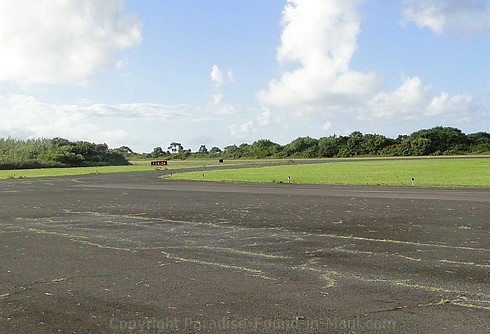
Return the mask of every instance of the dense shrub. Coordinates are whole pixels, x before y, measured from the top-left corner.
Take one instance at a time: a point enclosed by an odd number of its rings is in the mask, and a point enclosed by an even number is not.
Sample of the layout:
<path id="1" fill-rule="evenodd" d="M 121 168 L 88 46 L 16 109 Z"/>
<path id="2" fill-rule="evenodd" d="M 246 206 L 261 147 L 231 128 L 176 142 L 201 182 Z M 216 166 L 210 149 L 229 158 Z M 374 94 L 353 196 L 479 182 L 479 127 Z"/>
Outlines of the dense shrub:
<path id="1" fill-rule="evenodd" d="M 129 164 L 128 160 L 119 152 L 109 149 L 106 144 L 96 144 L 83 141 L 72 142 L 62 138 L 27 140 L 20 140 L 9 138 L 6 139 L 0 138 L 0 169 L 21 169 L 40 168 L 63 167 L 94 166 L 119 165 L 125 165 Z"/>

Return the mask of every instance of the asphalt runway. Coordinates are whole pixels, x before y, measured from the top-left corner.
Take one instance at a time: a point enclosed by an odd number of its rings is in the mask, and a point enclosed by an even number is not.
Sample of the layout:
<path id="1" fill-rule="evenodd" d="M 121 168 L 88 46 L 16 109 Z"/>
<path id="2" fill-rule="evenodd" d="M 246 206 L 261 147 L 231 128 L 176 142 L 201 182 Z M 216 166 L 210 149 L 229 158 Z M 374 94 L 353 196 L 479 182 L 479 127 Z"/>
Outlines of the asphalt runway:
<path id="1" fill-rule="evenodd" d="M 158 178 L 162 172 L 154 172 L 0 181 L 0 333 L 490 333 L 490 189 L 427 189 L 414 187 L 321 186 L 289 184 L 225 184 L 172 181 Z"/>

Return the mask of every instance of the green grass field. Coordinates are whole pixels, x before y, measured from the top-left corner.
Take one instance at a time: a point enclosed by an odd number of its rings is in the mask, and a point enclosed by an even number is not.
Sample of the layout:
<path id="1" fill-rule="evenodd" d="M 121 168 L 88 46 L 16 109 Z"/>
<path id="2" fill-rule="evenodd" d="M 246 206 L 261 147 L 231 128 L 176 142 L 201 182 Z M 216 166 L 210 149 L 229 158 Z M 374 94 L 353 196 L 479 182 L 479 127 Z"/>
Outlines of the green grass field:
<path id="1" fill-rule="evenodd" d="M 170 179 L 181 180 L 195 180 L 235 182 L 288 183 L 288 176 L 291 176 L 291 183 L 310 184 L 339 184 L 404 186 L 411 185 L 411 177 L 415 179 L 415 186 L 432 187 L 490 187 L 490 158 L 470 158 L 450 159 L 440 158 L 432 159 L 428 158 L 413 160 L 408 159 L 396 160 L 349 161 L 343 160 L 337 162 L 306 165 L 295 165 L 240 169 L 194 172 L 175 174 Z"/>
<path id="2" fill-rule="evenodd" d="M 81 175 L 101 173 L 117 173 L 128 172 L 143 171 L 154 170 L 155 168 L 151 166 L 110 166 L 108 167 L 86 167 L 64 168 L 51 168 L 33 169 L 11 170 L 0 170 L 0 179 L 27 178 L 47 177 L 60 176 Z"/>
<path id="3" fill-rule="evenodd" d="M 415 186 L 434 187 L 490 187 L 490 157 L 483 158 L 462 158 L 456 159 L 436 158 L 389 160 L 358 160 L 340 159 L 330 160 L 326 163 L 304 165 L 268 166 L 263 165 L 273 165 L 281 162 L 281 160 L 227 160 L 225 165 L 250 165 L 258 167 L 250 168 L 210 171 L 203 168 L 219 165 L 216 160 L 207 160 L 169 161 L 168 167 L 159 167 L 151 166 L 149 161 L 137 161 L 129 166 L 63 168 L 36 169 L 26 170 L 0 170 L 0 179 L 45 177 L 92 174 L 133 172 L 171 169 L 202 168 L 203 171 L 174 174 L 169 178 L 175 180 L 196 180 L 228 182 L 288 183 L 288 176 L 291 176 L 291 183 L 312 184 L 340 184 L 383 185 L 398 186 L 411 184 L 411 178 L 415 177 Z"/>
<path id="4" fill-rule="evenodd" d="M 4 179 L 23 178 L 51 177 L 56 176 L 69 176 L 93 174 L 133 172 L 172 169 L 183 169 L 201 167 L 206 167 L 220 165 L 216 159 L 200 159 L 198 160 L 187 160 L 183 161 L 179 160 L 170 160 L 168 166 L 157 167 L 155 166 L 151 166 L 150 161 L 145 161 L 141 160 L 137 161 L 131 161 L 132 165 L 126 166 L 89 167 L 61 168 L 25 169 L 17 170 L 0 170 L 0 180 Z M 274 160 L 237 160 L 233 161 L 226 161 L 226 165 L 235 164 L 246 164 L 263 165 L 265 162 L 269 164 L 274 163 Z"/>

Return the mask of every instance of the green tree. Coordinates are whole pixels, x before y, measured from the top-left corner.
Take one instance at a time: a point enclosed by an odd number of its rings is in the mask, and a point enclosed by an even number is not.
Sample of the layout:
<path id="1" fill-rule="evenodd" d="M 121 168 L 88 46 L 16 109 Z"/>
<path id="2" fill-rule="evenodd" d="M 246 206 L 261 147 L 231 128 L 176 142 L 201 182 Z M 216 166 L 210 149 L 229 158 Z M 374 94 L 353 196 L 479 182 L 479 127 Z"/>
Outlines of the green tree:
<path id="1" fill-rule="evenodd" d="M 450 127 L 443 127 L 439 126 L 433 128 L 420 130 L 411 134 L 410 136 L 412 140 L 419 138 L 425 138 L 430 140 L 430 144 L 426 150 L 426 154 L 431 155 L 449 154 L 453 150 L 456 148 L 464 150 L 468 150 L 469 142 L 465 134 L 458 129 Z"/>
<path id="2" fill-rule="evenodd" d="M 85 160 L 82 154 L 76 153 L 71 151 L 71 146 L 61 146 L 56 148 L 56 150 L 51 152 L 47 152 L 42 158 L 46 161 L 53 161 L 58 163 L 64 166 L 70 167 L 74 167 L 82 165 L 82 162 Z"/>
<path id="3" fill-rule="evenodd" d="M 203 154 L 201 155 L 205 155 L 209 154 L 209 152 L 207 148 L 206 149 L 206 145 L 201 145 L 198 151 L 198 153 Z"/>
<path id="4" fill-rule="evenodd" d="M 294 140 L 288 144 L 284 147 L 283 151 L 288 157 L 309 158 L 318 157 L 318 140 L 307 136 L 308 137 L 300 137 Z"/>
<path id="5" fill-rule="evenodd" d="M 168 148 L 172 154 L 183 152 L 184 148 L 181 143 L 175 142 L 171 142 Z"/>
<path id="6" fill-rule="evenodd" d="M 155 147 L 152 152 L 151 155 L 152 158 L 156 158 L 161 157 L 165 155 L 165 153 L 162 148 L 163 147 Z"/>
<path id="7" fill-rule="evenodd" d="M 391 145 L 391 144 L 395 142 L 382 135 L 376 134 L 364 134 L 360 152 L 367 155 L 380 155 L 384 147 Z"/>
<path id="8" fill-rule="evenodd" d="M 230 145 L 225 147 L 224 146 L 223 153 L 224 157 L 233 159 L 238 158 L 239 158 L 239 153 L 237 145 Z"/>
<path id="9" fill-rule="evenodd" d="M 132 149 L 127 146 L 121 146 L 121 147 L 114 149 L 114 151 L 123 155 L 128 156 L 137 154 L 132 150 Z"/>
<path id="10" fill-rule="evenodd" d="M 339 151 L 339 145 L 337 139 L 337 138 L 334 134 L 334 136 L 320 138 L 318 144 L 318 156 L 321 157 L 326 157 L 331 158 L 337 156 L 337 155 Z"/>
<path id="11" fill-rule="evenodd" d="M 271 157 L 277 155 L 279 151 L 280 153 L 281 147 L 279 144 L 273 142 L 267 139 L 262 139 L 255 141 L 249 148 L 249 155 L 255 158 L 262 158 Z"/>
<path id="12" fill-rule="evenodd" d="M 237 150 L 238 158 L 245 157 L 250 157 L 250 145 L 247 143 L 243 143 L 239 145 Z"/>
<path id="13" fill-rule="evenodd" d="M 469 147 L 470 152 L 479 153 L 485 153 L 490 152 L 490 134 L 485 132 L 477 132 L 479 133 L 474 133 L 467 135 L 467 138 L 469 142 L 470 148 Z"/>
<path id="14" fill-rule="evenodd" d="M 222 152 L 222 150 L 220 148 L 216 147 L 212 147 L 209 152 L 209 155 L 214 157 L 219 156 Z"/>
<path id="15" fill-rule="evenodd" d="M 431 145 L 431 140 L 427 138 L 419 137 L 421 138 L 415 138 L 409 141 L 410 143 L 410 155 L 421 156 L 426 155 L 429 153 L 429 149 Z"/>

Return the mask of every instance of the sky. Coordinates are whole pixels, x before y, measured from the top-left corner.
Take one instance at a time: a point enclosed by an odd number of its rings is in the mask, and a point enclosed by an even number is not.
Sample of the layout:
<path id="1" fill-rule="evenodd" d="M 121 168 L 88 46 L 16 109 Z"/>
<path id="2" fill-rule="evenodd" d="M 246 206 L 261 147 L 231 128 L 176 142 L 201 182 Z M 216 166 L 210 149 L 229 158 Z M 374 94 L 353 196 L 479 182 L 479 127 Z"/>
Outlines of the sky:
<path id="1" fill-rule="evenodd" d="M 348 135 L 354 131 L 382 134 L 392 138 L 435 126 L 459 127 L 465 133 L 490 132 L 490 0 L 232 0 L 0 0 L 0 137 L 23 139 L 63 137 L 67 139 L 106 143 L 112 148 L 127 146 L 137 152 L 150 152 L 156 147 L 167 148 L 171 142 L 178 142 L 196 152 L 200 145 L 212 148 L 269 139 L 280 144 L 286 144 L 298 137 L 307 136 L 317 138 L 334 135 Z"/>

